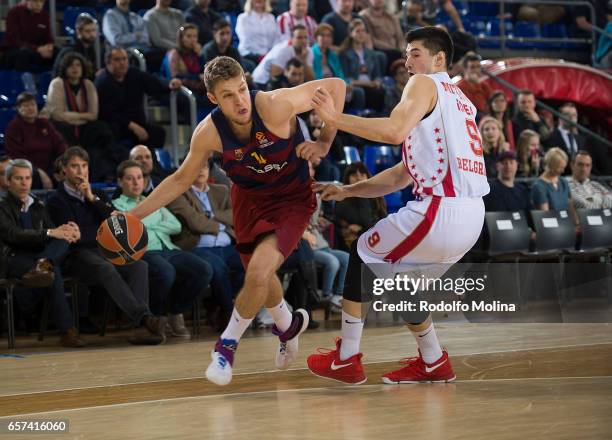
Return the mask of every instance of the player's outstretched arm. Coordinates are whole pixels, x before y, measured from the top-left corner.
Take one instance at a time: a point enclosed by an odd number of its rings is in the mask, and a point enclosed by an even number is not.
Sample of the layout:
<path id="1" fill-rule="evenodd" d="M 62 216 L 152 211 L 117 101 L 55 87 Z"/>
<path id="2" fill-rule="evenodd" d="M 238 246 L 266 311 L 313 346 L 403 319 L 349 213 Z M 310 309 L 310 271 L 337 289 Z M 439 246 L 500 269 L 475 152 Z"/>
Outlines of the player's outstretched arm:
<path id="1" fill-rule="evenodd" d="M 409 81 L 404 90 L 400 101 L 388 118 L 365 118 L 344 114 L 335 106 L 325 90 L 317 90 L 313 98 L 313 106 L 326 124 L 333 124 L 338 129 L 377 142 L 396 145 L 402 143 L 411 131 L 424 116 L 434 108 L 437 98 L 437 90 L 433 80 L 424 75 L 415 75 Z"/>
<path id="2" fill-rule="evenodd" d="M 173 201 L 182 194 L 190 187 L 202 168 L 203 163 L 207 160 L 213 151 L 221 151 L 221 142 L 213 122 L 209 116 L 198 125 L 192 137 L 189 153 L 179 169 L 160 183 L 149 196 L 133 209 L 129 212 L 137 217 L 141 219 L 164 206 Z"/>
<path id="3" fill-rule="evenodd" d="M 280 125 L 286 122 L 288 118 L 313 109 L 312 97 L 317 89 L 325 90 L 334 106 L 342 112 L 344 106 L 346 91 L 346 83 L 337 77 L 307 82 L 297 87 L 280 89 L 265 94 L 270 103 L 265 108 L 269 110 L 265 120 Z M 308 160 L 313 156 L 321 157 L 326 155 L 337 133 L 337 129 L 332 122 L 326 122 L 316 142 L 307 142 L 300 145 L 297 150 L 298 156 Z"/>
<path id="4" fill-rule="evenodd" d="M 339 186 L 331 184 L 323 184 L 315 183 L 313 186 L 313 191 L 321 194 L 322 200 L 333 200 L 340 201 L 348 197 L 374 198 L 383 196 L 394 192 L 404 188 L 411 183 L 412 179 L 406 171 L 402 162 L 401 162 L 366 180 L 349 185 Z"/>

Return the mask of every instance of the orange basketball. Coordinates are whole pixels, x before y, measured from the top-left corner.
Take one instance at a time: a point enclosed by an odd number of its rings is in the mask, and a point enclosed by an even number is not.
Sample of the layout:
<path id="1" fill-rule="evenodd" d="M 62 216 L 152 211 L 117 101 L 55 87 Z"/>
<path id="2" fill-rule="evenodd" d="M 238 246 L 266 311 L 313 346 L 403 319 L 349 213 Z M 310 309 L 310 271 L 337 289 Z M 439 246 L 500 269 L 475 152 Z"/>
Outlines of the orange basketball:
<path id="1" fill-rule="evenodd" d="M 138 261 L 147 250 L 148 238 L 146 229 L 140 220 L 134 216 L 128 213 L 120 213 L 110 217 L 103 222 L 98 229 L 96 238 L 99 247 L 106 258 L 112 263 L 116 265 L 125 265 Z"/>

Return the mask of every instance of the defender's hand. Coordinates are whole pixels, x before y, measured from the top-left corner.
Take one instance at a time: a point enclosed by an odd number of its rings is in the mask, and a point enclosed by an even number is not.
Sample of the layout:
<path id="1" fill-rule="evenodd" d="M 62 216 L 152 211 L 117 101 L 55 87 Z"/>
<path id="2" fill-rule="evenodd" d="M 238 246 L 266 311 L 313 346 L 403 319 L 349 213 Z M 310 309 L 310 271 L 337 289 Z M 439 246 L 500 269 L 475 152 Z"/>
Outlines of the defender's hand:
<path id="1" fill-rule="evenodd" d="M 315 182 L 312 187 L 313 192 L 320 193 L 322 200 L 327 201 L 332 200 L 339 201 L 343 200 L 349 196 L 348 192 L 344 186 L 340 186 L 332 184 L 324 184 Z"/>

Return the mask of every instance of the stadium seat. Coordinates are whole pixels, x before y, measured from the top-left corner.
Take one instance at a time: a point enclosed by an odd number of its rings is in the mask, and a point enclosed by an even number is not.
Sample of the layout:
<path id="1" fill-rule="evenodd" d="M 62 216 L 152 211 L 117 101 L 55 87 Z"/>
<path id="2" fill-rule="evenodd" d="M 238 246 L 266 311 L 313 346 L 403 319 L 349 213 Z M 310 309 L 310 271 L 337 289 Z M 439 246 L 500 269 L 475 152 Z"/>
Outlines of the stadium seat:
<path id="1" fill-rule="evenodd" d="M 44 103 L 46 100 L 49 87 L 50 83 L 52 79 L 52 71 L 45 71 L 40 74 L 38 80 L 38 84 L 37 88 L 38 92 L 38 100 Z"/>
<path id="2" fill-rule="evenodd" d="M 387 207 L 388 213 L 394 213 L 404 206 L 402 199 L 402 194 L 400 190 L 395 192 L 391 193 L 384 196 Z"/>
<path id="3" fill-rule="evenodd" d="M 464 26 L 467 32 L 475 36 L 485 36 L 487 27 L 487 23 L 490 19 L 488 17 L 474 16 L 469 16 L 464 19 Z"/>
<path id="4" fill-rule="evenodd" d="M 231 24 L 230 25 L 232 30 L 232 47 L 236 48 L 238 47 L 239 39 L 235 31 L 237 23 L 237 14 L 233 13 L 226 13 L 225 16 L 226 21 Z"/>
<path id="5" fill-rule="evenodd" d="M 549 38 L 561 38 L 566 39 L 568 38 L 568 34 L 566 26 L 562 23 L 551 23 L 549 24 L 544 24 L 541 31 L 542 37 Z M 549 43 L 540 43 L 540 46 L 544 48 L 557 49 L 561 49 L 566 47 L 566 44 L 561 42 L 551 42 Z"/>
<path id="6" fill-rule="evenodd" d="M 0 108 L 0 145 L 4 150 L 4 135 L 7 127 L 10 121 L 15 117 L 16 111 L 12 108 Z"/>
<path id="7" fill-rule="evenodd" d="M 524 21 L 519 21 L 514 24 L 513 33 L 514 39 L 508 42 L 508 47 L 513 48 L 534 48 L 542 48 L 542 44 L 535 42 L 526 42 L 516 41 L 517 39 L 522 38 L 536 38 L 541 36 L 540 31 L 539 25 L 536 23 Z"/>
<path id="8" fill-rule="evenodd" d="M 487 24 L 485 32 L 485 36 L 498 37 L 500 36 L 500 20 L 495 18 L 490 20 Z M 500 41 L 479 41 L 479 46 L 485 48 L 500 48 Z M 505 34 L 507 38 L 512 38 L 513 32 L 513 27 L 512 22 L 504 19 L 504 24 Z"/>
<path id="9" fill-rule="evenodd" d="M 391 147 L 387 146 L 370 145 L 364 148 L 364 163 L 373 176 L 374 175 L 394 165 L 395 161 Z"/>
<path id="10" fill-rule="evenodd" d="M 173 168 L 172 158 L 167 150 L 160 148 L 158 148 L 154 149 L 157 160 L 162 168 L 166 171 L 171 171 Z"/>
<path id="11" fill-rule="evenodd" d="M 75 36 L 75 27 L 76 21 L 79 15 L 83 13 L 89 14 L 92 18 L 97 19 L 97 12 L 95 8 L 91 7 L 84 7 L 68 6 L 64 11 L 63 20 L 63 24 L 64 34 L 68 36 Z"/>
<path id="12" fill-rule="evenodd" d="M 22 77 L 23 73 L 21 72 L 5 70 L 7 71 L 0 71 L 0 84 L 2 85 L 2 89 L 0 93 L 0 107 L 9 107 L 14 106 L 18 94 L 25 90 Z"/>
<path id="13" fill-rule="evenodd" d="M 470 2 L 469 7 L 469 15 L 476 15 L 486 17 L 496 17 L 499 12 L 499 3 L 472 2 Z"/>
<path id="14" fill-rule="evenodd" d="M 345 146 L 344 149 L 345 157 L 345 161 L 347 165 L 349 165 L 356 162 L 361 162 L 361 160 L 359 152 L 357 148 L 353 146 Z"/>

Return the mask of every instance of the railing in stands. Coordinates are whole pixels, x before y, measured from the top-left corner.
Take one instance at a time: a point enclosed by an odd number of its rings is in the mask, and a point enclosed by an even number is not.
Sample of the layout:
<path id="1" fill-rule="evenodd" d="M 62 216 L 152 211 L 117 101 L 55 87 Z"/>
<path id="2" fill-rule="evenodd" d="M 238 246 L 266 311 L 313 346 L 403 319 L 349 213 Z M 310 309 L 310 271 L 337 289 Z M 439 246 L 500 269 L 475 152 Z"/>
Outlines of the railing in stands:
<path id="1" fill-rule="evenodd" d="M 575 124 L 578 130 L 588 136 L 596 140 L 610 148 L 612 148 L 612 142 L 606 139 L 582 125 L 575 123 L 563 115 L 555 109 L 549 106 L 536 98 L 536 104 L 540 107 L 551 112 L 553 114 L 558 118 L 563 120 L 571 124 Z M 482 72 L 501 85 L 511 90 L 516 97 L 520 89 L 512 84 L 500 78 L 494 74 L 483 69 Z"/>
<path id="2" fill-rule="evenodd" d="M 145 72 L 147 71 L 146 60 L 143 54 L 138 50 L 134 48 L 127 48 L 125 49 L 129 56 L 131 56 L 137 60 L 141 71 Z M 148 99 L 146 95 L 143 98 L 143 105 L 145 117 L 148 121 Z"/>
<path id="3" fill-rule="evenodd" d="M 594 6 L 588 1 L 584 0 L 505 0 L 466 0 L 470 3 L 499 3 L 499 29 L 500 33 L 499 37 L 488 36 L 477 38 L 492 41 L 500 41 L 501 56 L 505 58 L 506 44 L 507 38 L 504 19 L 506 15 L 506 4 L 519 4 L 523 5 L 528 4 L 556 6 L 584 6 L 590 9 L 591 23 L 596 23 L 596 19 Z M 596 30 L 593 26 L 592 36 L 591 40 L 567 38 L 568 39 L 535 37 L 519 37 L 516 41 L 525 42 L 548 42 L 553 43 L 557 42 L 578 43 L 590 42 L 592 47 L 592 62 L 594 62 L 594 58 L 596 51 Z"/>
<path id="4" fill-rule="evenodd" d="M 194 134 L 197 123 L 197 106 L 196 99 L 192 91 L 182 85 L 180 88 L 171 92 L 170 97 L 171 136 L 172 142 L 172 156 L 175 166 L 179 166 L 178 141 L 178 123 L 177 100 L 179 93 L 187 98 L 189 102 L 190 121 L 191 129 L 191 134 Z"/>

